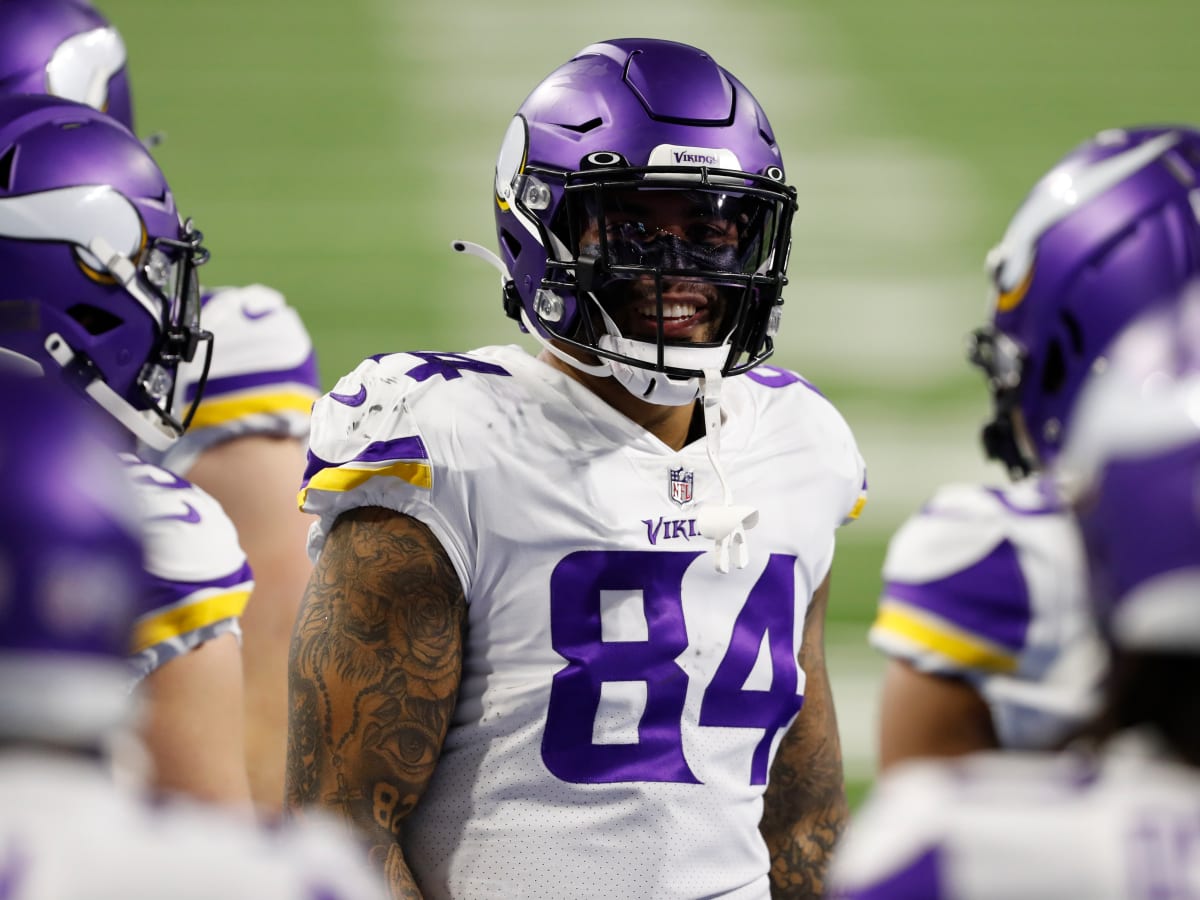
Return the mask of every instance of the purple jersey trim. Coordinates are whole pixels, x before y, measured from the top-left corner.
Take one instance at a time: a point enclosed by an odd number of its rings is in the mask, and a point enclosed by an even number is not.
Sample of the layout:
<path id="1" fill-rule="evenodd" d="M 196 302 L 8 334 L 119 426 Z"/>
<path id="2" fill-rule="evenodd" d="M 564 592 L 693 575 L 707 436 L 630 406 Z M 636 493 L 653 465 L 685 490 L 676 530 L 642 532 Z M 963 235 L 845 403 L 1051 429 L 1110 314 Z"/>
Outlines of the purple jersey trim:
<path id="1" fill-rule="evenodd" d="M 826 397 L 815 385 L 796 373 L 778 367 L 767 365 L 759 365 L 745 374 L 748 378 L 766 387 L 777 388 L 796 383 L 801 384 L 819 396 Z"/>
<path id="2" fill-rule="evenodd" d="M 299 365 L 291 368 L 209 379 L 206 385 L 204 400 L 252 388 L 284 384 L 302 384 L 320 392 L 320 382 L 315 353 L 311 351 L 307 358 Z M 195 399 L 197 384 L 189 384 L 186 389 L 187 403 Z"/>
<path id="3" fill-rule="evenodd" d="M 321 470 L 345 465 L 351 462 L 364 462 L 369 463 L 405 460 L 429 460 L 428 453 L 420 437 L 414 435 L 386 441 L 375 442 L 369 445 L 361 452 L 350 460 L 335 463 L 324 460 L 309 451 L 308 462 L 303 478 L 304 487 Z"/>
<path id="4" fill-rule="evenodd" d="M 942 579 L 922 583 L 886 582 L 883 596 L 929 612 L 961 629 L 1017 653 L 1024 647 L 1028 628 L 1032 616 L 1029 592 L 1014 546 L 1005 539 L 986 556 L 971 566 Z"/>
<path id="5" fill-rule="evenodd" d="M 1066 507 L 1062 501 L 1054 496 L 1044 485 L 1039 490 L 1039 494 L 1044 502 L 1043 506 L 1030 508 L 1018 506 L 1013 504 L 1003 489 L 990 487 L 984 490 L 997 499 L 1006 510 L 1018 516 L 1033 516 L 1058 515 L 1066 512 Z"/>
<path id="6" fill-rule="evenodd" d="M 199 590 L 211 588 L 223 589 L 232 588 L 253 580 L 253 575 L 248 563 L 244 563 L 239 569 L 226 576 L 193 582 L 149 576 L 149 588 L 154 600 L 151 610 L 161 609 Z"/>
<path id="7" fill-rule="evenodd" d="M 939 900 L 945 896 L 942 882 L 940 851 L 933 847 L 901 869 L 893 873 L 886 878 L 873 884 L 855 888 L 835 888 L 832 894 L 833 900 Z"/>

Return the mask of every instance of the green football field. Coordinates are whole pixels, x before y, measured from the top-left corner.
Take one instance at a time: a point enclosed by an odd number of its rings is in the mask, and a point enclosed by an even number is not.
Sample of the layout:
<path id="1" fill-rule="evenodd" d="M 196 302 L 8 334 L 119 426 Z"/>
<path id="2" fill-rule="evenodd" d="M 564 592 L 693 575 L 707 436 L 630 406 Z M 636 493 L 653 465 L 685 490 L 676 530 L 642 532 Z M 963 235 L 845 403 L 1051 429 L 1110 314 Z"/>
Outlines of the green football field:
<path id="1" fill-rule="evenodd" d="M 738 3 L 615 0 L 597 7 L 518 0 L 429 3 L 412 0 L 206 0 L 202 3 L 99 0 L 127 39 L 141 132 L 167 134 L 157 153 L 183 207 L 208 235 L 214 258 L 204 277 L 209 284 L 261 281 L 281 289 L 302 312 L 316 341 L 326 387 L 368 354 L 401 349 L 458 349 L 519 339 L 514 324 L 502 317 L 496 276 L 489 267 L 447 249 L 455 237 L 492 244 L 491 179 L 496 151 L 510 116 L 534 83 L 574 51 L 598 39 L 635 35 L 680 39 L 704 47 L 749 86 L 770 114 L 801 197 L 778 362 L 802 372 L 838 404 L 854 428 L 870 470 L 871 500 L 861 520 L 843 534 L 835 567 L 829 650 L 850 770 L 858 778 L 869 774 L 878 660 L 864 645 L 887 536 L 943 480 L 1004 477 L 978 460 L 976 432 L 986 405 L 981 383 L 962 361 L 963 335 L 986 315 L 983 256 L 1034 179 L 1076 143 L 1103 128 L 1126 124 L 1197 120 L 1199 5 L 1193 0 L 899 0 L 889 3 L 742 0 Z"/>

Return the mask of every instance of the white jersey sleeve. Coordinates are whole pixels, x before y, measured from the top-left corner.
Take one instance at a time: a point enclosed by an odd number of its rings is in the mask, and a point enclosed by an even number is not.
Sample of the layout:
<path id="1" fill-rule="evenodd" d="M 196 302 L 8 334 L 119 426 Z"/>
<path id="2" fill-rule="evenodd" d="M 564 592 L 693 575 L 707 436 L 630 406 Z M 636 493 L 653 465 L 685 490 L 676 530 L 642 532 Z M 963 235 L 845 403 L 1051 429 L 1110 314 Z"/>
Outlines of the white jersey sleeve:
<path id="1" fill-rule="evenodd" d="M 320 383 L 312 341 L 297 311 L 275 290 L 258 284 L 240 287 L 223 287 L 204 292 L 201 325 L 214 335 L 212 361 L 203 395 L 185 434 L 160 459 L 142 447 L 141 456 L 155 460 L 178 474 L 185 474 L 203 451 L 226 440 L 249 435 L 307 437 L 312 403 L 320 394 Z M 195 360 L 180 367 L 178 390 L 181 409 L 193 403 L 203 368 L 202 353 Z"/>
<path id="2" fill-rule="evenodd" d="M 208 640 L 230 632 L 240 637 L 239 621 L 253 586 L 252 575 L 231 520 L 211 496 L 173 473 L 130 454 L 121 455 L 137 499 L 144 532 L 149 595 L 144 613 L 136 620 L 130 655 L 136 674 L 140 678 L 182 653 L 188 652 Z"/>
<path id="3" fill-rule="evenodd" d="M 453 561 L 467 596 L 468 624 L 458 702 L 432 782 L 405 828 L 405 855 L 429 897 L 616 898 L 767 900 L 769 857 L 759 831 L 765 785 L 776 747 L 803 703 L 806 675 L 797 664 L 809 602 L 831 566 L 836 529 L 861 506 L 865 468 L 849 428 L 831 404 L 793 373 L 765 366 L 723 383 L 720 458 L 735 502 L 757 508 L 759 523 L 748 532 L 749 565 L 718 573 L 714 543 L 697 528 L 697 510 L 725 496 L 702 439 L 674 451 L 572 378 L 517 349 L 496 347 L 464 354 L 400 353 L 365 361 L 316 404 L 302 506 L 319 517 L 309 539 L 315 557 L 339 514 L 359 506 L 380 506 L 413 516 L 428 525 Z"/>
<path id="4" fill-rule="evenodd" d="M 954 761 L 908 763 L 889 772 L 858 811 L 839 844 L 830 870 L 831 896 L 845 900 L 1056 900 L 1067 897 L 1095 900 L 1125 900 L 1190 896 L 1196 865 L 1187 847 L 1194 846 L 1196 810 L 1200 805 L 1200 778 L 1195 769 L 1158 757 L 1137 738 L 1130 747 L 1120 740 L 1097 761 L 1066 754 L 991 753 L 965 757 Z"/>
<path id="5" fill-rule="evenodd" d="M 1086 605 L 1086 574 L 1077 528 L 1047 481 L 1029 480 L 1006 489 L 961 484 L 943 488 L 893 536 L 883 566 L 883 594 L 869 638 L 874 646 L 893 658 L 905 660 L 921 671 L 962 678 L 975 685 L 989 704 L 1002 746 L 1039 747 L 1055 743 L 1093 711 L 1105 656 Z"/>
<path id="6" fill-rule="evenodd" d="M 101 897 L 128 900 L 213 900 L 217 898 L 253 898 L 257 900 L 384 900 L 388 893 L 345 831 L 323 820 L 307 820 L 272 829 L 258 828 L 215 809 L 178 801 L 151 804 L 115 787 L 93 761 L 77 762 L 57 754 L 42 754 L 37 757 L 8 754 L 0 759 L 0 886 L 5 900 L 96 900 Z"/>

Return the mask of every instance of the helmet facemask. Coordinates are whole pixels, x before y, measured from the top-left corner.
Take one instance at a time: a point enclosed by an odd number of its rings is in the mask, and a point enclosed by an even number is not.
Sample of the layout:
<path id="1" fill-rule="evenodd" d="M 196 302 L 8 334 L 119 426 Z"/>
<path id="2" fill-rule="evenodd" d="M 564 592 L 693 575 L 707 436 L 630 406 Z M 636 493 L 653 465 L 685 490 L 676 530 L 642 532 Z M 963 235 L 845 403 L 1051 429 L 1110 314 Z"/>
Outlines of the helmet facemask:
<path id="1" fill-rule="evenodd" d="M 968 360 L 983 372 L 992 402 L 992 418 L 982 427 L 981 436 L 987 458 L 1000 461 L 1014 480 L 1024 477 L 1039 467 L 1039 460 L 1028 439 L 1021 416 L 1020 391 L 1027 355 L 1010 336 L 990 325 L 976 329 L 968 337 Z"/>
<path id="2" fill-rule="evenodd" d="M 609 168 L 558 175 L 531 167 L 524 176 L 526 188 L 515 191 L 517 211 L 540 223 L 534 209 L 522 205 L 525 198 L 549 195 L 545 182 L 563 183 L 563 198 L 549 228 L 541 227 L 547 252 L 546 272 L 534 307 L 540 326 L 563 342 L 608 361 L 627 388 L 653 402 L 688 402 L 696 396 L 695 382 L 706 369 L 729 375 L 745 371 L 771 356 L 785 269 L 794 190 L 774 180 L 737 171 L 662 167 Z M 670 385 L 681 390 L 659 390 Z"/>
<path id="3" fill-rule="evenodd" d="M 203 236 L 188 219 L 184 224 L 180 239 L 158 238 L 151 241 L 139 257 L 138 266 L 142 276 L 140 280 L 158 298 L 162 311 L 160 338 L 139 378 L 139 383 L 151 408 L 167 426 L 181 434 L 189 425 L 204 391 L 210 369 L 213 345 L 212 333 L 202 330 L 200 322 L 201 298 L 197 268 L 209 260 L 209 252 L 202 244 Z M 178 394 L 176 376 L 179 365 L 195 360 L 200 344 L 204 344 L 204 359 L 195 388 L 196 399 L 182 415 L 175 410 Z"/>

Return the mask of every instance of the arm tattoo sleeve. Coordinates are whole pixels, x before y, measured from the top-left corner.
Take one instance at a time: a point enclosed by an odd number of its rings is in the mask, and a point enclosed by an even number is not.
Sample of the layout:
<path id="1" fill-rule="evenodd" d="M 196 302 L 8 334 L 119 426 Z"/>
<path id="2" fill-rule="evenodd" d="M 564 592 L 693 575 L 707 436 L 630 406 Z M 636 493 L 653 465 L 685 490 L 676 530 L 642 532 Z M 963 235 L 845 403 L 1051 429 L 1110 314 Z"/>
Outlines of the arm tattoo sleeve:
<path id="1" fill-rule="evenodd" d="M 835 844 L 844 829 L 848 815 L 841 751 L 834 705 L 825 664 L 823 644 L 823 623 L 829 583 L 827 579 L 815 594 L 807 617 L 800 662 L 807 675 L 804 706 L 782 741 L 773 763 L 764 799 L 764 812 L 760 827 L 771 855 L 771 893 L 773 900 L 795 900 L 824 897 L 826 869 Z"/>
<path id="2" fill-rule="evenodd" d="M 331 531 L 307 588 L 294 630 L 289 663 L 289 725 L 286 780 L 287 804 L 292 810 L 320 806 L 351 823 L 366 836 L 372 858 L 389 881 L 395 897 L 421 897 L 399 844 L 402 822 L 418 802 L 436 766 L 459 689 L 466 607 L 460 581 L 442 547 L 425 526 L 410 517 L 379 508 L 360 508 L 340 517 Z"/>

